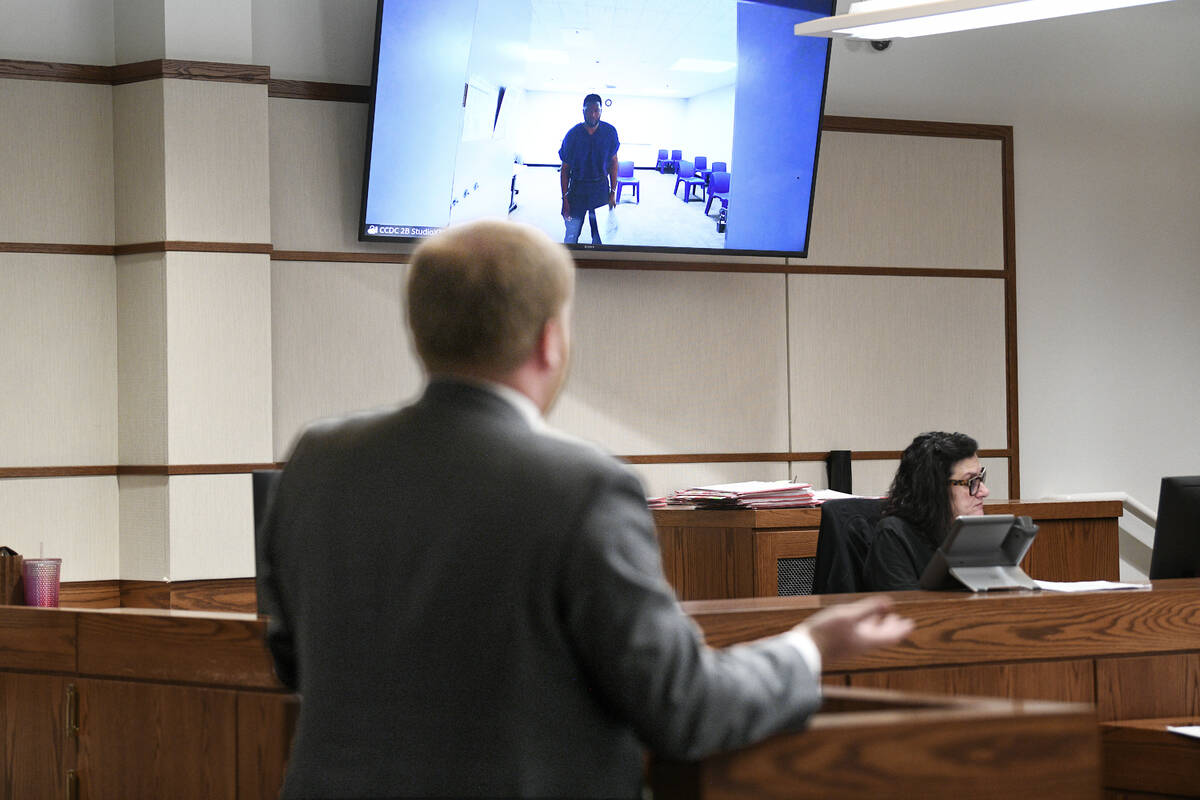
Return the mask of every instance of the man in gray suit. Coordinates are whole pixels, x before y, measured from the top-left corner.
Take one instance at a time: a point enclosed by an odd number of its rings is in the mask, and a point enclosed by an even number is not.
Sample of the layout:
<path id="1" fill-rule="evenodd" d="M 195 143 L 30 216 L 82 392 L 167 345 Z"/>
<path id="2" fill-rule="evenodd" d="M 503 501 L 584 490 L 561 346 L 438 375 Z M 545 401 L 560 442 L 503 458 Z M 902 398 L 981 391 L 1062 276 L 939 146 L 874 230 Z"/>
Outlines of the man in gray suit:
<path id="1" fill-rule="evenodd" d="M 408 284 L 408 319 L 415 347 L 431 378 L 421 399 L 408 407 L 312 425 L 295 445 L 260 533 L 259 593 L 270 616 L 268 639 L 279 677 L 303 697 L 284 790 L 284 797 L 477 796 L 639 796 L 645 747 L 668 757 L 693 759 L 802 725 L 820 703 L 820 660 L 897 642 L 912 628 L 881 599 L 834 606 L 778 637 L 720 650 L 707 647 L 664 579 L 652 520 L 639 482 L 623 465 L 590 446 L 549 431 L 542 420 L 562 385 L 568 361 L 573 264 L 567 250 L 532 228 L 501 222 L 476 222 L 450 229 L 423 243 L 413 255 Z"/>

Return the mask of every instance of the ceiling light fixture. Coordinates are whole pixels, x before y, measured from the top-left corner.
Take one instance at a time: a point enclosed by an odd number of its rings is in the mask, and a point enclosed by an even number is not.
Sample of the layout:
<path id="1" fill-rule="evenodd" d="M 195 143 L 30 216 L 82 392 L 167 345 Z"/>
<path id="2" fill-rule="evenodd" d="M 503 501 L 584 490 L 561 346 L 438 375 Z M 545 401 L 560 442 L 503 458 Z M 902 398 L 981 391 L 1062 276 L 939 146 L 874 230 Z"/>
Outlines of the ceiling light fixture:
<path id="1" fill-rule="evenodd" d="M 981 28 L 1170 1 L 1166 0 L 861 0 L 851 5 L 848 13 L 811 20 L 794 26 L 794 35 L 825 37 L 842 37 L 873 40 L 890 40 Z"/>

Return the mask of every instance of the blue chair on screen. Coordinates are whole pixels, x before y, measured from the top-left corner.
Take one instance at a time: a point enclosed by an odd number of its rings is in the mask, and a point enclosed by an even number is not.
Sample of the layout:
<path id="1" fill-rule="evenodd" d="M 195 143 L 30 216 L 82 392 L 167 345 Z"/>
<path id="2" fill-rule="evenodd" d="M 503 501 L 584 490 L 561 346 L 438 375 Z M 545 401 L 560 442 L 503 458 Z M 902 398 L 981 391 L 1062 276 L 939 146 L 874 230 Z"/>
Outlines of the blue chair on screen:
<path id="1" fill-rule="evenodd" d="M 671 192 L 675 193 L 679 191 L 679 184 L 683 184 L 683 201 L 688 204 L 691 199 L 691 191 L 700 186 L 701 199 L 704 200 L 704 181 L 692 166 L 690 161 L 679 161 L 679 171 L 676 175 L 676 184 Z"/>
<path id="2" fill-rule="evenodd" d="M 640 182 L 634 175 L 634 161 L 618 161 L 618 175 L 616 195 L 616 202 L 620 204 L 622 189 L 626 186 L 631 186 L 635 202 L 640 203 Z"/>
<path id="3" fill-rule="evenodd" d="M 714 200 L 720 200 L 721 208 L 728 209 L 728 195 L 729 189 L 730 173 L 723 171 L 719 172 L 713 171 L 710 177 L 708 197 L 705 209 L 705 214 L 708 215 Z"/>
<path id="4" fill-rule="evenodd" d="M 694 188 L 699 188 L 701 191 L 701 199 L 703 199 L 704 189 L 704 184 L 703 179 L 696 175 L 692 162 L 684 159 L 680 164 L 675 183 L 673 193 L 676 193 L 680 185 L 683 184 L 685 189 L 684 202 L 690 202 Z"/>
<path id="5" fill-rule="evenodd" d="M 707 169 L 707 156 L 696 156 L 694 159 L 694 170 L 697 175 L 702 176 L 704 171 Z"/>
<path id="6" fill-rule="evenodd" d="M 712 172 L 719 171 L 728 171 L 727 162 L 713 162 L 710 168 L 700 171 L 700 175 L 704 179 L 705 185 L 705 191 L 706 197 L 708 192 L 708 184 L 709 184 Z"/>
<path id="7" fill-rule="evenodd" d="M 670 159 L 672 167 L 670 171 L 677 173 L 680 167 L 682 159 L 682 150 L 672 150 Z"/>
<path id="8" fill-rule="evenodd" d="M 668 150 L 664 149 L 659 149 L 658 152 L 656 166 L 656 170 L 660 173 L 665 173 L 670 163 L 668 156 Z"/>

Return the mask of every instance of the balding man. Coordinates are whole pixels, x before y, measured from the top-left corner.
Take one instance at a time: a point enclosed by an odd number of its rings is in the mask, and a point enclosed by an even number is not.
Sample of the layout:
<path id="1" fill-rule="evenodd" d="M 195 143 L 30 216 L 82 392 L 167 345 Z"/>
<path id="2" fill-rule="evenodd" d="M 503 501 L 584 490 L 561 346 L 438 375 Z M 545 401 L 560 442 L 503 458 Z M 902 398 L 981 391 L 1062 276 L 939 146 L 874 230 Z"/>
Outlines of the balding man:
<path id="1" fill-rule="evenodd" d="M 573 263 L 566 249 L 532 228 L 505 222 L 477 222 L 451 228 L 423 243 L 413 254 L 408 283 L 408 324 L 430 381 L 412 406 L 319 423 L 306 430 L 291 455 L 260 535 L 264 568 L 258 585 L 270 617 L 269 644 L 281 679 L 303 696 L 283 797 L 471 796 L 638 797 L 645 747 L 669 757 L 696 758 L 802 725 L 818 705 L 820 659 L 896 642 L 912 625 L 890 614 L 885 600 L 834 606 L 781 636 L 720 650 L 708 648 L 663 577 L 653 523 L 639 482 L 623 465 L 595 448 L 551 432 L 542 420 L 562 386 L 569 357 Z"/>

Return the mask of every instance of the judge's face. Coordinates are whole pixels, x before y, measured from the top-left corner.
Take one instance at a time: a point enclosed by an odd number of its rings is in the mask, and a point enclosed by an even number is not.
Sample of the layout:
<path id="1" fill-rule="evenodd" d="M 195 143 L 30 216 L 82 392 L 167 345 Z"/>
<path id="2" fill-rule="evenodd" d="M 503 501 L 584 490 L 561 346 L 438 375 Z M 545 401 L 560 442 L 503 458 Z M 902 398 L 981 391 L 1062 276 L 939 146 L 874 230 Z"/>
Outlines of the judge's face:
<path id="1" fill-rule="evenodd" d="M 583 106 L 583 114 L 585 123 L 589 128 L 593 128 L 597 127 L 601 116 L 601 107 L 600 103 L 594 101 Z"/>
<path id="2" fill-rule="evenodd" d="M 950 484 L 949 488 L 952 516 L 984 515 L 983 500 L 991 493 L 981 479 L 976 483 L 974 496 L 971 492 L 971 486 Z M 977 456 L 973 456 L 955 463 L 951 470 L 950 480 L 970 482 L 975 478 L 979 478 L 984 472 Z"/>

